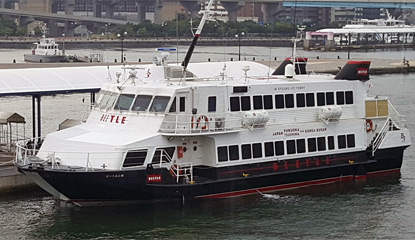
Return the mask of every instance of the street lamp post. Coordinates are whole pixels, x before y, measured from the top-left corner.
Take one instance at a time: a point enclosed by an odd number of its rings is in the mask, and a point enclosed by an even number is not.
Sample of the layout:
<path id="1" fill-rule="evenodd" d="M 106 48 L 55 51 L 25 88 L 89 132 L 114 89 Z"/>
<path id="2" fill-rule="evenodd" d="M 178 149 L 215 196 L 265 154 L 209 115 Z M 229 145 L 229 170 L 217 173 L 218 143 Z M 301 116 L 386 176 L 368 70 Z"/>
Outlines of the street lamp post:
<path id="1" fill-rule="evenodd" d="M 65 33 L 62 34 L 63 40 L 63 46 L 62 49 L 63 47 L 62 51 L 62 55 L 65 55 Z"/>
<path id="2" fill-rule="evenodd" d="M 124 52 L 123 54 L 124 49 L 122 48 L 124 48 L 123 43 L 124 39 L 127 34 L 127 32 L 123 32 L 125 33 L 118 34 L 116 35 L 120 38 L 121 42 L 121 63 L 124 63 Z"/>
<path id="3" fill-rule="evenodd" d="M 240 62 L 241 58 L 241 37 L 244 36 L 244 32 L 239 33 L 241 34 L 237 34 L 236 33 L 235 38 L 238 38 L 238 59 Z"/>

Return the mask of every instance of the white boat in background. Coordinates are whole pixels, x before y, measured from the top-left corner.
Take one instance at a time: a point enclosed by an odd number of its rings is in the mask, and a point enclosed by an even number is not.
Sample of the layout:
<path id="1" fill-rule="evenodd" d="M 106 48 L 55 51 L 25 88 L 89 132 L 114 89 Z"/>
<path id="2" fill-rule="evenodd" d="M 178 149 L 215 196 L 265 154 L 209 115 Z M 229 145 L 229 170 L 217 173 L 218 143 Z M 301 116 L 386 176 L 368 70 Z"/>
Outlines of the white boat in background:
<path id="1" fill-rule="evenodd" d="M 37 62 L 41 63 L 52 62 L 68 62 L 68 59 L 64 52 L 59 49 L 59 44 L 56 43 L 54 38 L 41 38 L 38 43 L 34 43 L 34 45 L 32 48 L 32 53 L 30 54 L 25 54 L 24 57 L 24 61 L 27 62 Z"/>

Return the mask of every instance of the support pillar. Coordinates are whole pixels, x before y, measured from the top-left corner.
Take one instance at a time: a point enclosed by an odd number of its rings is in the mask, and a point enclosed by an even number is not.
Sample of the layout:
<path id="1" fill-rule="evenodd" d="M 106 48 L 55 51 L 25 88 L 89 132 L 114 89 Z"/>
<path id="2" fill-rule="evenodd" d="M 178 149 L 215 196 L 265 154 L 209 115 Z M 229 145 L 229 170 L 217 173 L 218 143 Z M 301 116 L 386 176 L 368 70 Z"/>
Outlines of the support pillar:
<path id="1" fill-rule="evenodd" d="M 64 32 L 65 36 L 72 37 L 74 36 L 74 29 L 77 25 L 75 24 L 71 21 L 66 21 L 65 23 Z"/>
<path id="2" fill-rule="evenodd" d="M 136 1 L 137 13 L 137 18 L 138 22 L 142 23 L 143 22 L 145 21 L 146 17 L 146 9 L 147 3 L 137 2 Z"/>
<path id="3" fill-rule="evenodd" d="M 105 18 L 112 19 L 114 18 L 114 8 L 116 4 L 113 3 L 110 3 L 105 5 L 106 7 L 106 13 Z"/>
<path id="4" fill-rule="evenodd" d="M 190 11 L 190 14 L 192 18 L 196 18 L 198 15 L 199 10 L 200 12 L 201 6 L 201 2 L 199 1 L 191 2 L 187 2 L 181 1 L 180 4 L 188 10 Z"/>
<path id="5" fill-rule="evenodd" d="M 58 11 L 58 4 L 57 3 L 53 3 L 52 1 L 50 9 L 51 11 L 51 13 L 57 13 Z"/>
<path id="6" fill-rule="evenodd" d="M 34 94 L 32 97 L 32 135 L 33 133 L 32 137 L 35 138 L 36 138 L 36 106 L 35 108 L 36 104 L 36 98 Z"/>
<path id="7" fill-rule="evenodd" d="M 65 15 L 73 15 L 74 10 L 75 0 L 67 0 L 65 3 Z"/>
<path id="8" fill-rule="evenodd" d="M 228 17 L 230 22 L 236 22 L 237 20 L 237 11 L 238 11 L 243 7 L 245 6 L 246 2 L 244 1 L 240 1 L 236 2 L 221 2 L 222 6 L 228 11 Z"/>
<path id="9" fill-rule="evenodd" d="M 37 97 L 37 102 L 38 112 L 37 116 L 38 122 L 37 121 L 38 127 L 38 136 L 36 136 L 40 138 L 41 136 L 41 97 L 39 94 Z"/>
<path id="10" fill-rule="evenodd" d="M 271 23 L 275 22 L 276 18 L 276 16 L 281 7 L 282 6 L 278 3 L 262 3 L 261 6 L 261 10 L 263 14 L 263 22 L 266 23 Z"/>
<path id="11" fill-rule="evenodd" d="M 90 98 L 91 104 L 91 108 L 95 103 L 95 92 L 91 92 L 91 96 Z"/>
<path id="12" fill-rule="evenodd" d="M 154 23 L 159 24 L 161 24 L 163 20 L 162 18 L 162 14 L 163 0 L 156 0 L 154 4 Z"/>
<path id="13" fill-rule="evenodd" d="M 5 0 L 0 0 L 0 8 L 5 8 Z"/>
<path id="14" fill-rule="evenodd" d="M 102 0 L 94 0 L 93 3 L 93 16 L 98 18 L 102 18 Z"/>
<path id="15" fill-rule="evenodd" d="M 47 35 L 49 37 L 54 37 L 58 36 L 58 31 L 57 20 L 52 19 L 51 18 L 48 22 L 47 26 L 49 31 Z"/>

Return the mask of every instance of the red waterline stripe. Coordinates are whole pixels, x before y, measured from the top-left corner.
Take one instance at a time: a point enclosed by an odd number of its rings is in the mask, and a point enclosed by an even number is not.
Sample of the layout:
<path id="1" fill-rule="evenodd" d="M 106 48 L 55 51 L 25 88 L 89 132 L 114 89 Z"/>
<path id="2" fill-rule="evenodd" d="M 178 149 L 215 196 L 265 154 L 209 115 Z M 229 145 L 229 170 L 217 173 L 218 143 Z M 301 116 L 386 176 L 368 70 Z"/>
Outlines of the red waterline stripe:
<path id="1" fill-rule="evenodd" d="M 303 187 L 312 185 L 316 185 L 336 182 L 343 181 L 353 180 L 353 176 L 351 174 L 350 176 L 346 176 L 324 179 L 320 180 L 316 180 L 304 182 L 288 184 L 274 186 L 268 187 L 251 189 L 232 192 L 223 193 L 200 196 L 196 197 L 199 198 L 224 198 L 233 197 L 252 194 L 257 194 L 259 190 L 259 192 L 266 192 L 270 191 L 287 189 Z"/>
<path id="2" fill-rule="evenodd" d="M 270 167 L 252 168 L 251 169 L 237 170 L 217 173 L 221 175 L 226 174 L 242 172 L 253 171 L 269 169 L 274 168 L 274 171 L 276 171 L 274 166 Z M 336 161 L 345 160 L 356 159 L 359 157 L 355 156 L 351 156 L 353 157 L 338 158 L 330 159 L 331 162 Z M 296 163 L 288 164 L 286 163 L 292 159 L 288 159 L 286 160 L 279 160 L 281 161 L 285 161 L 284 166 L 284 167 L 288 167 L 295 166 L 297 167 Z M 299 166 L 306 165 L 308 166 L 306 162 L 302 163 L 299 163 Z M 329 162 L 326 158 L 326 163 L 328 166 Z"/>
<path id="3" fill-rule="evenodd" d="M 379 171 L 371 172 L 367 173 L 367 175 L 368 177 L 373 176 L 381 175 L 385 174 L 389 174 L 396 173 L 400 172 L 400 168 L 395 168 L 397 169 L 392 169 Z"/>
<path id="4" fill-rule="evenodd" d="M 367 175 L 362 175 L 358 176 L 354 176 L 356 177 L 353 179 L 358 180 L 363 180 L 367 178 Z"/>

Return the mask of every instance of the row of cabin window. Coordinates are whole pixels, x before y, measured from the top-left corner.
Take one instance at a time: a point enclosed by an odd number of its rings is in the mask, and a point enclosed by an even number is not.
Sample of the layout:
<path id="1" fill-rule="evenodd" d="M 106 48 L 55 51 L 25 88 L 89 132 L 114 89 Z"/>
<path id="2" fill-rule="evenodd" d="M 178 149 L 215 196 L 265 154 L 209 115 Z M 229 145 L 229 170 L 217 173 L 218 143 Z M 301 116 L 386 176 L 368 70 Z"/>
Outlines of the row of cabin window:
<path id="1" fill-rule="evenodd" d="M 143 149 L 139 150 L 129 151 L 126 156 L 123 165 L 123 167 L 125 167 L 142 166 L 144 163 L 148 153 L 147 149 Z M 170 162 L 173 157 L 176 147 L 167 147 L 163 148 L 157 148 L 153 156 L 152 160 L 152 164 L 158 164 L 162 162 Z"/>
<path id="2" fill-rule="evenodd" d="M 113 107 L 117 110 L 147 111 L 148 110 L 154 112 L 164 112 L 170 100 L 170 96 L 161 96 L 143 95 L 123 94 L 119 95 L 115 93 L 106 92 L 97 103 L 97 106 L 100 108 L 110 109 Z"/>
<path id="3" fill-rule="evenodd" d="M 322 151 L 331 150 L 335 149 L 335 143 L 334 136 L 330 136 L 326 137 L 320 137 L 314 138 L 286 140 L 286 150 L 284 147 L 284 141 L 266 142 L 264 144 L 264 151 L 265 157 L 279 156 L 287 154 L 287 155 L 300 153 Z M 218 161 L 223 162 L 227 161 L 240 160 L 239 153 L 239 145 L 232 145 L 228 146 L 222 146 L 217 148 L 218 154 Z M 253 143 L 251 144 L 242 144 L 241 147 L 242 159 L 263 158 L 262 143 Z M 339 149 L 350 148 L 355 148 L 355 134 L 349 134 L 347 135 L 337 135 L 337 143 Z"/>
<path id="4" fill-rule="evenodd" d="M 246 111 L 262 109 L 268 110 L 269 109 L 273 109 L 294 108 L 296 103 L 296 108 L 306 107 L 310 107 L 332 105 L 338 105 L 353 104 L 353 91 L 338 91 L 336 92 L 318 92 L 315 99 L 315 93 L 280 94 L 274 95 L 275 102 L 275 106 L 274 108 L 273 95 L 256 95 L 252 96 L 252 108 L 251 105 L 251 96 L 235 96 L 230 98 L 230 107 L 231 111 Z"/>

